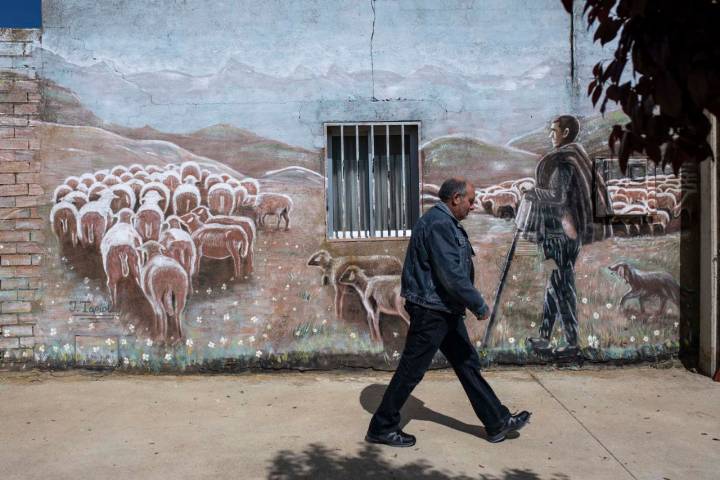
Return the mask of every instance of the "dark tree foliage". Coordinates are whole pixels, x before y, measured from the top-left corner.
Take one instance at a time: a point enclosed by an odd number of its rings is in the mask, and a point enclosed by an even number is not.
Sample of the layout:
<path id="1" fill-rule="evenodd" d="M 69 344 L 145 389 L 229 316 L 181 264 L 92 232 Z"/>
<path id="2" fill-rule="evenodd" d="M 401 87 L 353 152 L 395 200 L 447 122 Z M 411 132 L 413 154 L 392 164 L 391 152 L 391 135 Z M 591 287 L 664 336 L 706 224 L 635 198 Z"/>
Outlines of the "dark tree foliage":
<path id="1" fill-rule="evenodd" d="M 582 0 L 589 29 L 596 26 L 593 40 L 603 45 L 618 39 L 613 59 L 608 63 L 598 62 L 593 69 L 594 78 L 588 86 L 588 95 L 596 107 L 603 96 L 600 106 L 601 114 L 605 112 L 608 101 L 619 103 L 630 121 L 624 125 L 614 125 L 608 140 L 611 151 L 615 152 L 615 146 L 619 143 L 618 158 L 624 172 L 631 152 L 643 153 L 658 164 L 671 165 L 676 172 L 684 162 L 698 162 L 713 156 L 707 140 L 712 125 L 704 112 L 720 115 L 720 0 Z M 566 10 L 572 15 L 574 0 L 561 0 Z M 625 67 L 631 61 L 632 75 L 629 80 Z"/>

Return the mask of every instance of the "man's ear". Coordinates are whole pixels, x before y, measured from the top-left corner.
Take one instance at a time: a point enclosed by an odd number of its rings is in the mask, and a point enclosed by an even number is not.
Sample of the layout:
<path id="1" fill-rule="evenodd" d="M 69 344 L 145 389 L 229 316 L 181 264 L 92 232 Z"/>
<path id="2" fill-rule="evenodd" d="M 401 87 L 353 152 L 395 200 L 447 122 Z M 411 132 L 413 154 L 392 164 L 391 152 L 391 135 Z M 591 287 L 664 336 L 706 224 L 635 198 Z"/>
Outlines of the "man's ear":
<path id="1" fill-rule="evenodd" d="M 567 128 L 563 130 L 562 134 L 563 138 L 568 138 L 569 134 L 569 128 Z"/>

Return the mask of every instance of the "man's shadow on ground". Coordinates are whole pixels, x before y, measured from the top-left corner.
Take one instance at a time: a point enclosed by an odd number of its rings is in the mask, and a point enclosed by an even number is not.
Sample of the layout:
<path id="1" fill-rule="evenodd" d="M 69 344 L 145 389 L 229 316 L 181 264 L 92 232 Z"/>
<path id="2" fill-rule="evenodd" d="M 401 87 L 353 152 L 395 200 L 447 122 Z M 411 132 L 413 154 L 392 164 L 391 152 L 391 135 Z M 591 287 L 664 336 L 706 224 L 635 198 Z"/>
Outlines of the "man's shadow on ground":
<path id="1" fill-rule="evenodd" d="M 483 426 L 477 425 L 471 425 L 441 413 L 435 411 L 425 406 L 423 401 L 411 395 L 405 404 L 401 411 L 402 420 L 399 427 L 402 429 L 412 420 L 420 420 L 433 422 L 461 432 L 469 434 L 482 439 L 487 440 L 487 434 Z M 360 402 L 362 406 L 368 413 L 373 414 L 379 405 L 386 389 L 386 385 L 377 384 L 373 384 L 364 388 L 360 395 Z M 512 432 L 506 436 L 509 439 L 517 438 L 520 434 L 516 432 Z"/>

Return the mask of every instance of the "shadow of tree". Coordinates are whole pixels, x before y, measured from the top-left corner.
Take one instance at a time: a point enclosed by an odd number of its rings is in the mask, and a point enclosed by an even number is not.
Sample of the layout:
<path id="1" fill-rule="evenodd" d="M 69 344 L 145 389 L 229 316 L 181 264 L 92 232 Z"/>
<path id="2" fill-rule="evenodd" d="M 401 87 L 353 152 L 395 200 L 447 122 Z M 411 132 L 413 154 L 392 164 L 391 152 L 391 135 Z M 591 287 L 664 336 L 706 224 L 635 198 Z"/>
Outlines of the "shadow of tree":
<path id="1" fill-rule="evenodd" d="M 412 420 L 417 420 L 428 421 L 436 423 L 458 431 L 472 435 L 479 438 L 486 439 L 487 435 L 484 428 L 479 425 L 468 424 L 454 418 L 433 410 L 425 406 L 424 402 L 411 394 L 401 411 L 402 419 L 400 425 L 401 430 Z M 364 388 L 360 395 L 360 402 L 363 408 L 372 415 L 381 402 L 386 386 L 379 384 L 373 384 Z M 509 439 L 517 438 L 520 433 L 512 432 L 506 437 Z"/>
<path id="2" fill-rule="evenodd" d="M 542 476 L 528 469 L 506 469 L 500 474 L 480 474 L 475 477 L 454 474 L 436 469 L 427 461 L 421 460 L 401 465 L 393 464 L 384 458 L 383 449 L 373 445 L 367 445 L 355 455 L 346 455 L 338 453 L 338 449 L 332 449 L 320 444 L 310 444 L 301 453 L 284 450 L 277 453 L 268 469 L 268 478 L 272 480 L 319 479 L 376 479 L 381 478 L 427 480 L 469 480 L 473 479 L 488 480 L 540 480 Z M 570 478 L 563 474 L 555 474 L 548 479 L 555 480 L 566 480 Z"/>

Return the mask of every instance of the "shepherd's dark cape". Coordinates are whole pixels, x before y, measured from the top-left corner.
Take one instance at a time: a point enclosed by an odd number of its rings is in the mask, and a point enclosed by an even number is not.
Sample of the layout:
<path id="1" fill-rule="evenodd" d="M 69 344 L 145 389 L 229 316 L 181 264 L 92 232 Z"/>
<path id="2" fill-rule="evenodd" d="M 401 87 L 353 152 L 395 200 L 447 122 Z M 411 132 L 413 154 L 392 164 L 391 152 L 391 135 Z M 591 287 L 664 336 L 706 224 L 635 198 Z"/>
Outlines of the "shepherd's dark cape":
<path id="1" fill-rule="evenodd" d="M 597 240 L 601 240 L 611 235 L 610 227 L 604 219 L 595 219 L 593 204 L 595 197 L 594 192 L 597 192 L 597 203 L 598 211 L 605 212 L 610 204 L 609 195 L 604 180 L 596 173 L 591 160 L 581 144 L 575 143 L 570 143 L 554 150 L 543 157 L 536 167 L 536 183 L 538 188 L 549 188 L 551 177 L 561 163 L 569 164 L 574 170 L 579 191 L 572 195 L 574 202 L 568 208 L 575 221 L 579 236 L 583 244 L 587 244 Z"/>

